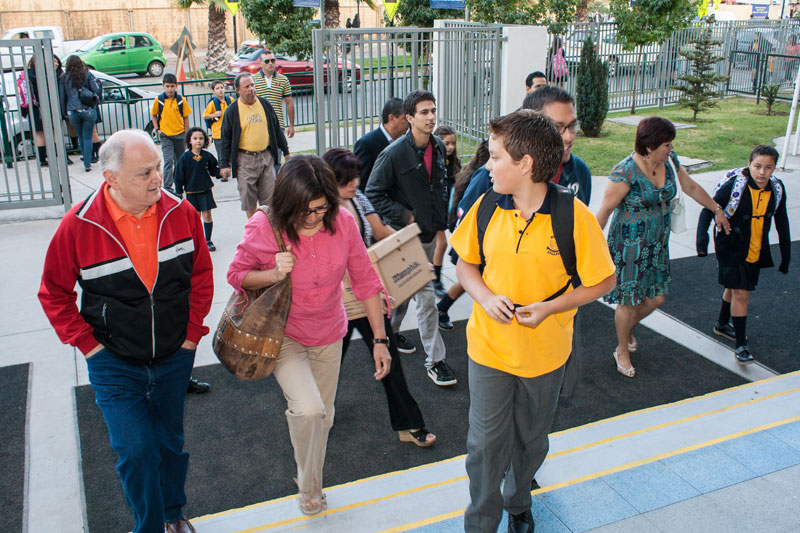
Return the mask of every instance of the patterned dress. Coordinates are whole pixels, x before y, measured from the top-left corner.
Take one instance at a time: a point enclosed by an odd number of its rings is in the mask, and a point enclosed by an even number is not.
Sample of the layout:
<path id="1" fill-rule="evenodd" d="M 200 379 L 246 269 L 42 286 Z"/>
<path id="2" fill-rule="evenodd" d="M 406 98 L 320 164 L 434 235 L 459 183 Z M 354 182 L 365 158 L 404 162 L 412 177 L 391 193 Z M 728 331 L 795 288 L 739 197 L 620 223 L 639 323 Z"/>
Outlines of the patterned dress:
<path id="1" fill-rule="evenodd" d="M 616 266 L 617 287 L 604 298 L 606 302 L 624 305 L 637 305 L 647 298 L 668 294 L 671 280 L 669 259 L 670 215 L 669 203 L 676 195 L 676 177 L 667 163 L 665 185 L 661 188 L 655 187 L 636 164 L 631 154 L 615 166 L 608 178 L 613 182 L 624 182 L 630 186 L 630 190 L 614 211 L 608 236 L 609 251 Z M 671 151 L 670 156 L 676 169 L 680 169 L 676 153 Z"/>

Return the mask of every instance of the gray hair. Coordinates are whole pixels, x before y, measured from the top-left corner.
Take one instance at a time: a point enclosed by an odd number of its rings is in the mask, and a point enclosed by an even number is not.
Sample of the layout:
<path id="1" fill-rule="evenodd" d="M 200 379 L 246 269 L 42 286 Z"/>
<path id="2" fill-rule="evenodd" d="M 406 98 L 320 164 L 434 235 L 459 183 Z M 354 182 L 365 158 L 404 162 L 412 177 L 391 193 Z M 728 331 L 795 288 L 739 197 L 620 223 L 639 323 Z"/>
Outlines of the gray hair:
<path id="1" fill-rule="evenodd" d="M 242 78 L 248 77 L 253 78 L 252 74 L 245 72 L 246 73 L 241 73 L 236 76 L 234 80 L 234 89 L 238 91 L 240 86 L 240 82 Z"/>
<path id="2" fill-rule="evenodd" d="M 118 172 L 122 165 L 124 152 L 127 145 L 132 141 L 139 141 L 146 142 L 155 149 L 155 144 L 150 136 L 145 131 L 136 129 L 127 129 L 118 131 L 111 136 L 104 142 L 99 151 L 99 161 L 102 170 L 109 170 L 113 172 Z"/>

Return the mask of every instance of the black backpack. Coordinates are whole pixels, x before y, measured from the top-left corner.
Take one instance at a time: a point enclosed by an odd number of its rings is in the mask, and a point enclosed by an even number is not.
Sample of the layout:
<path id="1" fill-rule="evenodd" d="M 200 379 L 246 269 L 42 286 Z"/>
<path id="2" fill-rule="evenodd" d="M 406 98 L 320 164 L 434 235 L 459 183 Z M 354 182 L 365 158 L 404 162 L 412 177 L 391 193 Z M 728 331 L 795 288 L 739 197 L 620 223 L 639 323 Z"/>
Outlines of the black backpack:
<path id="1" fill-rule="evenodd" d="M 165 92 L 163 92 L 157 96 L 158 108 L 157 117 L 160 123 L 163 110 L 167 97 Z M 180 94 L 176 92 L 175 97 L 181 117 L 183 119 L 184 99 Z"/>
<path id="2" fill-rule="evenodd" d="M 212 97 L 212 102 L 214 106 L 214 112 L 221 110 L 221 102 L 216 96 Z M 221 119 L 204 119 L 206 127 L 210 129 L 215 122 Z M 229 106 L 235 101 L 230 95 L 225 95 L 224 97 L 227 104 Z"/>
<path id="3" fill-rule="evenodd" d="M 543 301 L 550 301 L 562 295 L 571 285 L 574 287 L 579 285 L 580 281 L 577 270 L 574 236 L 574 195 L 569 189 L 552 183 L 548 183 L 548 195 L 549 199 L 553 232 L 565 270 L 569 277 L 567 284 Z M 487 227 L 497 208 L 497 200 L 502 196 L 491 189 L 484 194 L 480 201 L 476 215 L 477 223 L 477 233 L 481 263 L 479 268 L 482 273 L 486 263 L 483 248 L 483 241 Z"/>

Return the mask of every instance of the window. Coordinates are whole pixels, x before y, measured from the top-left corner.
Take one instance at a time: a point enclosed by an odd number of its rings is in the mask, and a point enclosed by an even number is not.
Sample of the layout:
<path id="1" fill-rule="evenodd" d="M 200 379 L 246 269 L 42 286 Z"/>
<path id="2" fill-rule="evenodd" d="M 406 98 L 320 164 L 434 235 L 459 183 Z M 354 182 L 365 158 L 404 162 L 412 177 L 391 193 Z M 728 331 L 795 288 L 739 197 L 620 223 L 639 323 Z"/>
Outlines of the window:
<path id="1" fill-rule="evenodd" d="M 34 33 L 35 38 L 47 38 L 54 39 L 54 33 L 50 30 L 35 30 Z"/>
<path id="2" fill-rule="evenodd" d="M 131 36 L 134 48 L 149 47 L 153 46 L 151 41 L 148 37 L 139 35 L 137 36 Z"/>
<path id="3" fill-rule="evenodd" d="M 123 36 L 117 36 L 119 37 L 114 37 L 105 41 L 101 47 L 112 50 L 125 49 L 125 41 Z"/>

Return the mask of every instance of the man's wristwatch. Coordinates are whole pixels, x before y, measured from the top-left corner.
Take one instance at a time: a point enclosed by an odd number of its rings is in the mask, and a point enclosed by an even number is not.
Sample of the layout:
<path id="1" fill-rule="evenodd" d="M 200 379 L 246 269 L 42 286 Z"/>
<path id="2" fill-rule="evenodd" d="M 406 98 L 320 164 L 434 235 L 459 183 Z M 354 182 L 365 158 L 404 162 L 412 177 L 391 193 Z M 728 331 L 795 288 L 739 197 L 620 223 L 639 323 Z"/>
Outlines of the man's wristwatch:
<path id="1" fill-rule="evenodd" d="M 388 345 L 389 343 L 389 339 L 387 338 L 374 338 L 373 340 L 373 344 L 384 344 Z"/>

